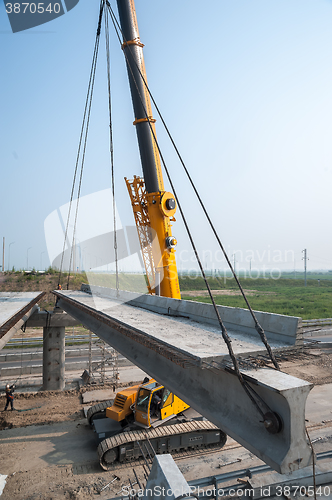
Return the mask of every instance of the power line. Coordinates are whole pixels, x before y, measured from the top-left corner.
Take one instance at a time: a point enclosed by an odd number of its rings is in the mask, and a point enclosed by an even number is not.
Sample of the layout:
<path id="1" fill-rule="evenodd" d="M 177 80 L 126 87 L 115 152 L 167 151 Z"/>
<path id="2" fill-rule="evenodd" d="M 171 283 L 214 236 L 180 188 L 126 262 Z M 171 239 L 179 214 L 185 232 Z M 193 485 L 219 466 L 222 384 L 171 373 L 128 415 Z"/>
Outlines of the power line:
<path id="1" fill-rule="evenodd" d="M 101 0 L 100 7 L 97 31 L 91 68 L 86 99 L 81 130 L 74 174 L 70 199 L 68 214 L 65 232 L 60 268 L 58 278 L 58 289 L 61 284 L 61 277 L 66 243 L 68 235 L 69 224 L 73 199 L 78 169 L 79 160 L 81 155 L 81 151 L 84 133 L 85 131 L 85 136 L 82 161 L 80 181 L 77 203 L 76 209 L 75 224 L 76 225 L 77 214 L 81 182 L 82 178 L 82 171 L 84 163 L 85 151 L 90 114 L 95 74 L 98 54 L 101 26 L 104 4 L 103 0 Z M 69 268 L 68 281 L 69 283 L 70 270 L 73 248 L 71 248 Z M 73 241 L 74 243 L 75 231 L 75 226 L 73 232 Z M 68 248 L 70 244 L 68 240 Z"/>

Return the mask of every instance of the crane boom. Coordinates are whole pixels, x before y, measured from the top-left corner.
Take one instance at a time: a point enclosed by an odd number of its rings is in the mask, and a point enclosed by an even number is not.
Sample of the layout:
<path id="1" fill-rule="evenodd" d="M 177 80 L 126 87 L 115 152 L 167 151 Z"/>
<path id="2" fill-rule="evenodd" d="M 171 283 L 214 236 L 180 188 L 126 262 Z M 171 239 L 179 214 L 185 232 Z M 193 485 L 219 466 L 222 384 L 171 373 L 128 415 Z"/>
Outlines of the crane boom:
<path id="1" fill-rule="evenodd" d="M 153 118 L 150 97 L 146 85 L 147 81 L 143 53 L 143 45 L 140 40 L 136 14 L 134 0 L 117 0 L 118 9 L 123 39 L 122 47 L 125 53 L 135 119 L 133 123 L 136 128 L 144 179 L 135 176 L 132 181 L 125 179 L 131 200 L 147 275 L 149 292 L 172 298 L 181 299 L 175 255 L 176 239 L 172 236 L 171 223 L 175 221 L 176 202 L 173 194 L 165 191 L 161 166 L 161 161 L 156 139 L 155 119 Z"/>

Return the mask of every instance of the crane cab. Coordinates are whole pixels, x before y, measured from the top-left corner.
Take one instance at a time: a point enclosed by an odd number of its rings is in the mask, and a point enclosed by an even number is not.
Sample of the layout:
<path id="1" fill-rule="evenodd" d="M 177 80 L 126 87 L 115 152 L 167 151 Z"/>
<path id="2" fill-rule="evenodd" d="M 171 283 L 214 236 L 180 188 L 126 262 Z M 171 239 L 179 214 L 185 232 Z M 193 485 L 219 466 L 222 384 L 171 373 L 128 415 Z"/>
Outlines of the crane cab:
<path id="1" fill-rule="evenodd" d="M 128 423 L 134 421 L 137 426 L 146 428 L 155 427 L 171 419 L 189 407 L 190 406 L 183 401 L 166 388 L 153 379 L 151 379 L 142 384 L 131 387 L 118 392 L 112 406 L 106 409 L 106 417 L 124 426 Z"/>
<path id="2" fill-rule="evenodd" d="M 134 410 L 135 416 L 135 423 L 140 426 L 146 427 L 157 426 L 169 420 L 188 408 L 189 406 L 169 390 L 152 379 L 146 383 L 141 385 L 137 392 L 136 401 Z"/>

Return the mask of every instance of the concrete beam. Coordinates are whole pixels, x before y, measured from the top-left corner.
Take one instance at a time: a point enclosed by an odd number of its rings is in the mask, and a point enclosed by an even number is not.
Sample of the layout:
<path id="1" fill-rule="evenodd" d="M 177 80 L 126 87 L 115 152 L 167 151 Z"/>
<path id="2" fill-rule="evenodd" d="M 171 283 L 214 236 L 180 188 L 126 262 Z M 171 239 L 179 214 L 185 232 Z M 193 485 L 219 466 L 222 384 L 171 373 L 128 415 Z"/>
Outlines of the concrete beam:
<path id="1" fill-rule="evenodd" d="M 274 473 L 266 474 L 262 477 L 255 477 L 247 479 L 247 488 L 250 488 L 252 494 L 251 498 L 254 500 L 258 500 L 263 498 L 276 496 L 277 497 L 280 491 L 295 491 L 301 487 L 301 491 L 305 490 L 314 492 L 313 486 L 314 482 L 312 468 L 312 466 L 299 471 L 295 471 L 292 475 L 281 475 Z M 332 472 L 329 470 L 323 470 L 319 467 L 315 467 L 315 486 L 331 484 L 332 478 Z M 330 487 L 328 491 L 330 492 Z"/>
<path id="2" fill-rule="evenodd" d="M 80 290 L 87 293 L 91 293 L 95 296 L 101 296 L 119 300 L 124 303 L 152 311 L 161 314 L 172 317 L 182 317 L 189 318 L 199 323 L 208 324 L 219 327 L 215 312 L 213 308 L 212 304 L 182 300 L 124 291 L 120 291 L 118 296 L 116 290 L 98 286 L 91 286 L 83 283 Z M 283 347 L 288 345 L 291 346 L 303 344 L 303 337 L 302 318 L 257 311 L 254 311 L 257 319 L 263 328 L 269 342 L 280 342 Z M 220 315 L 227 329 L 248 335 L 260 341 L 259 335 L 255 329 L 255 325 L 249 310 L 245 309 L 222 306 L 217 306 Z"/>
<path id="3" fill-rule="evenodd" d="M 305 402 L 312 385 L 306 382 L 271 369 L 243 370 L 242 372 L 249 384 L 269 407 L 281 417 L 282 429 L 278 434 L 272 434 L 267 431 L 261 421 L 261 416 L 252 402 L 245 393 L 238 379 L 229 369 L 229 358 L 220 333 L 210 325 L 199 324 L 184 318 L 169 318 L 126 304 L 118 304 L 113 300 L 102 297 L 92 297 L 81 292 L 56 292 L 61 307 L 143 370 L 163 384 L 229 435 L 269 465 L 279 473 L 288 473 L 306 466 L 311 462 L 312 457 L 310 448 L 305 436 Z M 244 354 L 244 349 L 251 349 L 248 342 L 233 339 L 233 345 L 236 355 Z M 250 352 L 258 351 L 258 347 L 253 345 Z"/>
<path id="4" fill-rule="evenodd" d="M 174 461 L 171 455 L 167 454 L 163 455 L 155 455 L 146 486 L 143 497 L 144 500 L 153 500 L 160 499 L 175 500 L 178 498 L 191 498 L 194 500 L 194 496 L 191 496 L 191 490 L 187 482 Z"/>
<path id="5" fill-rule="evenodd" d="M 26 327 L 34 327 L 32 328 L 49 326 L 52 327 L 66 327 L 77 326 L 81 324 L 74 318 L 73 318 L 61 309 L 54 311 L 47 312 L 45 311 L 41 311 L 38 309 L 31 315 L 27 322 Z"/>
<path id="6" fill-rule="evenodd" d="M 26 322 L 29 318 L 38 308 L 37 303 L 45 294 L 45 292 L 1 292 L 0 295 L 0 351 L 6 344 Z"/>

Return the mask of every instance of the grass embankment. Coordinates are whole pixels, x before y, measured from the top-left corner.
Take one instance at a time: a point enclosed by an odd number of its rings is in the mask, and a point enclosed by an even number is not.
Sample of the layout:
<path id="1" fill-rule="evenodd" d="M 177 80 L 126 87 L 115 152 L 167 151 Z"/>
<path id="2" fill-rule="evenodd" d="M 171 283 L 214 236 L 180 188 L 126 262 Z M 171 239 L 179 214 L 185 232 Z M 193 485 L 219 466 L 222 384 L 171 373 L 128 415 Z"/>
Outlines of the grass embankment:
<path id="1" fill-rule="evenodd" d="M 277 280 L 269 279 L 241 279 L 241 285 L 247 292 L 250 305 L 255 310 L 302 317 L 304 319 L 327 318 L 332 317 L 332 280 L 321 280 L 320 284 L 315 280 L 308 280 L 306 288 L 302 280 L 282 279 Z M 209 278 L 208 281 L 214 293 L 216 303 L 220 305 L 246 308 L 246 305 L 241 295 L 236 294 L 238 289 L 234 279 L 228 279 L 224 281 L 216 278 Z M 180 280 L 180 286 L 182 293 L 182 298 L 196 301 L 209 303 L 210 299 L 206 295 L 206 289 L 202 278 L 195 279 L 182 277 Z M 191 293 L 185 293 L 194 290 L 195 296 Z"/>
<path id="2" fill-rule="evenodd" d="M 45 291 L 46 293 L 42 300 L 38 303 L 40 307 L 48 310 L 52 310 L 55 304 L 55 297 L 51 292 L 57 289 L 59 276 L 57 271 L 50 269 L 44 274 L 25 274 L 21 271 L 0 273 L 1 280 L 0 283 L 0 292 L 11 292 Z M 70 290 L 79 290 L 82 283 L 85 283 L 112 288 L 116 288 L 115 274 L 99 273 L 85 273 L 70 274 L 69 287 Z M 147 293 L 145 277 L 142 275 L 119 273 L 119 289 L 142 293 Z M 62 288 L 67 290 L 68 273 L 61 273 L 61 280 Z"/>
<path id="3" fill-rule="evenodd" d="M 42 308 L 52 310 L 55 304 L 55 297 L 51 292 L 57 288 L 58 282 L 58 272 L 51 270 L 44 274 L 25 274 L 20 271 L 14 272 L 5 272 L 0 283 L 0 292 L 17 292 L 40 291 L 46 292 L 46 294 L 38 304 Z M 88 283 L 85 273 L 78 273 L 70 276 L 69 288 L 72 290 L 79 290 L 82 283 Z M 68 275 L 65 272 L 62 276 L 61 281 L 63 289 L 66 289 Z"/>
<path id="4" fill-rule="evenodd" d="M 251 306 L 256 310 L 301 317 L 305 319 L 324 318 L 332 317 L 332 280 L 320 279 L 320 285 L 317 280 L 309 279 L 305 288 L 303 280 L 285 279 L 274 280 L 270 279 L 249 279 L 241 278 L 241 283 L 247 294 Z M 20 272 L 7 272 L 1 275 L 0 291 L 45 291 L 46 295 L 40 303 L 40 307 L 51 310 L 55 303 L 55 298 L 51 291 L 57 289 L 58 279 L 58 272 L 52 271 L 42 275 L 26 275 Z M 239 292 L 234 279 L 228 278 L 224 280 L 216 278 L 208 278 L 209 285 L 214 292 L 216 304 L 234 307 L 247 307 Z M 202 277 L 179 277 L 180 287 L 183 299 L 210 303 Z M 79 273 L 70 276 L 69 289 L 74 290 L 79 290 L 82 283 L 88 283 L 115 288 L 115 276 L 111 274 L 91 274 Z M 119 273 L 120 289 L 145 293 L 144 277 L 139 275 Z M 66 289 L 68 275 L 64 273 L 61 280 L 63 288 Z"/>
<path id="5" fill-rule="evenodd" d="M 119 273 L 119 289 L 143 294 L 147 293 L 146 279 L 143 274 L 139 274 Z M 90 285 L 94 285 L 116 289 L 116 274 L 100 273 L 94 273 L 88 272 L 87 276 Z"/>

